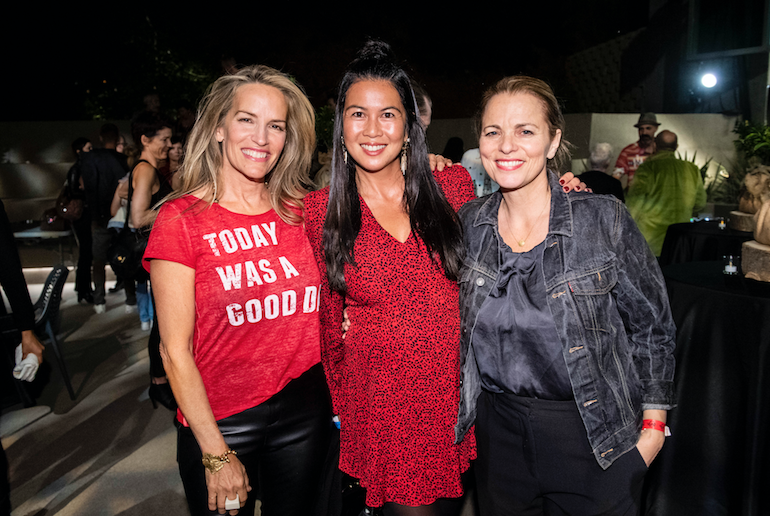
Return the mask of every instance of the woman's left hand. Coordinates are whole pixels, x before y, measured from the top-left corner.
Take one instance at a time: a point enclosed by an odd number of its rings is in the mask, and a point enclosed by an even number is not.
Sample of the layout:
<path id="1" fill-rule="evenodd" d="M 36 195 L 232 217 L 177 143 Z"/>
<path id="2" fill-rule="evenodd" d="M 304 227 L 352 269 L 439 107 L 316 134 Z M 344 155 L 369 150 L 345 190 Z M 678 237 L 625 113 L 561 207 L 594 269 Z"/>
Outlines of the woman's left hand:
<path id="1" fill-rule="evenodd" d="M 593 192 L 585 183 L 580 181 L 579 177 L 575 176 L 572 172 L 567 172 L 561 176 L 559 181 L 563 188 L 566 193 L 574 189 L 576 191 L 582 191 Z"/>
<path id="2" fill-rule="evenodd" d="M 642 430 L 639 440 L 637 443 L 637 448 L 648 467 L 649 467 L 662 448 L 665 440 L 665 432 L 658 430 L 650 428 Z M 643 413 L 643 419 L 651 419 L 659 421 L 665 424 L 667 415 L 666 410 L 645 410 Z"/>
<path id="3" fill-rule="evenodd" d="M 665 440 L 665 436 L 664 433 L 653 429 L 643 429 L 636 446 L 648 467 L 649 467 L 662 448 Z"/>
<path id="4" fill-rule="evenodd" d="M 436 170 L 440 172 L 445 168 L 453 165 L 452 161 L 440 155 L 432 154 L 428 154 L 429 162 L 431 170 Z"/>

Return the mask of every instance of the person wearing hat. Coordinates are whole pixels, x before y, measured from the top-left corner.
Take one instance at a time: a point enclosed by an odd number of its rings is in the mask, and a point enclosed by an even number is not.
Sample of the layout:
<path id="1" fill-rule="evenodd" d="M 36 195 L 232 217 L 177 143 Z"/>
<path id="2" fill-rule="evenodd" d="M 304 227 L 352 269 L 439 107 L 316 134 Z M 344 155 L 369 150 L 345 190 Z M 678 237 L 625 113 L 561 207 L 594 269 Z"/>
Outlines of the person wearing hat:
<path id="1" fill-rule="evenodd" d="M 672 224 L 688 222 L 692 216 L 705 206 L 707 198 L 699 168 L 693 163 L 677 158 L 678 138 L 672 131 L 662 130 L 655 138 L 656 151 L 638 168 L 634 182 L 629 190 L 626 200 L 628 210 L 655 256 L 660 256 L 668 227 Z"/>
<path id="2" fill-rule="evenodd" d="M 655 113 L 641 113 L 638 122 L 634 125 L 638 130 L 639 137 L 638 141 L 627 146 L 622 150 L 616 162 L 616 169 L 623 169 L 623 173 L 627 176 L 628 184 L 628 188 L 632 184 L 634 175 L 639 166 L 652 154 L 655 152 L 655 134 L 660 124 L 657 121 Z"/>

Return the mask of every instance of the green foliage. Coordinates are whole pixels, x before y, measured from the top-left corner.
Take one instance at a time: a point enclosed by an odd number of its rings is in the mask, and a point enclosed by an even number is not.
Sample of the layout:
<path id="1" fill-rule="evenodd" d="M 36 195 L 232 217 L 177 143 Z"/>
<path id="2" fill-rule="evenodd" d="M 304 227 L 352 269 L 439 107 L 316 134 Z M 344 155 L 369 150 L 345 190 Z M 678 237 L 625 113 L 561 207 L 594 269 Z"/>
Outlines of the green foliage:
<path id="1" fill-rule="evenodd" d="M 743 183 L 744 178 L 748 171 L 748 161 L 740 154 L 737 159 L 728 163 L 727 168 L 721 164 L 717 164 L 717 172 L 714 178 L 707 187 L 708 201 L 721 204 L 737 204 Z"/>
<path id="2" fill-rule="evenodd" d="M 743 154 L 748 161 L 752 158 L 756 158 L 764 165 L 770 165 L 770 126 L 758 124 L 753 124 L 747 120 L 742 123 L 737 122 L 733 132 L 737 134 L 739 138 L 735 142 L 737 150 Z"/>
<path id="3" fill-rule="evenodd" d="M 324 152 L 330 152 L 333 146 L 334 114 L 334 110 L 331 106 L 324 105 L 316 110 L 316 134 L 317 144 L 320 150 Z"/>
<path id="4" fill-rule="evenodd" d="M 155 92 L 160 96 L 162 114 L 173 120 L 176 116 L 176 110 L 181 102 L 188 102 L 194 107 L 203 95 L 206 89 L 217 77 L 217 71 L 207 66 L 199 58 L 185 55 L 160 39 L 148 19 L 146 24 L 139 26 L 128 41 L 123 41 L 116 53 L 124 64 L 108 76 L 92 77 L 81 85 L 85 90 L 85 111 L 88 118 L 117 120 L 130 118 L 144 107 L 142 102 L 145 95 Z"/>

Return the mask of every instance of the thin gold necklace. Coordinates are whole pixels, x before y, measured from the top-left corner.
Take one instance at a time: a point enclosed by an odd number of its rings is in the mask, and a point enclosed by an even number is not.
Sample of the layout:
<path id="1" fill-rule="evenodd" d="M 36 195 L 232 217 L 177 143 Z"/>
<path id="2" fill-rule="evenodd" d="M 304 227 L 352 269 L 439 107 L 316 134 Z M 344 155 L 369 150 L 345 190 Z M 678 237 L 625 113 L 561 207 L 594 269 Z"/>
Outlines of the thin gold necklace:
<path id="1" fill-rule="evenodd" d="M 510 216 L 508 208 L 505 210 L 506 216 L 506 223 L 508 227 L 509 232 L 516 242 L 520 248 L 525 247 L 526 241 L 529 237 L 534 229 L 537 225 L 545 211 L 545 208 L 550 205 L 550 190 L 549 192 L 548 198 L 541 211 L 527 234 L 523 239 L 519 240 L 514 234 L 512 230 L 512 226 L 510 220 Z M 505 202 L 506 206 L 508 205 L 507 201 L 503 197 L 503 202 Z"/>

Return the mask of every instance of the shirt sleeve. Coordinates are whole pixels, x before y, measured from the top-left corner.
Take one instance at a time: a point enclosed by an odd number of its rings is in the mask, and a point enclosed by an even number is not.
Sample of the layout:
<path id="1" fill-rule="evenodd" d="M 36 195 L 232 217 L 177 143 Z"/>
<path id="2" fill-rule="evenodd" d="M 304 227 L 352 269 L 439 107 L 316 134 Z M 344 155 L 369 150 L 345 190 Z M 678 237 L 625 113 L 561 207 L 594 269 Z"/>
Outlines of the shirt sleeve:
<path id="1" fill-rule="evenodd" d="M 151 268 L 151 260 L 158 259 L 175 262 L 195 269 L 196 259 L 192 244 L 193 237 L 191 225 L 191 220 L 194 215 L 194 211 L 184 211 L 177 202 L 173 202 L 163 204 L 153 225 L 143 259 L 143 264 L 148 273 Z"/>
<path id="2" fill-rule="evenodd" d="M 474 186 L 472 179 L 466 169 L 458 164 L 446 168 L 440 172 L 434 170 L 434 176 L 437 182 L 453 209 L 457 211 L 467 202 L 476 198 Z"/>

